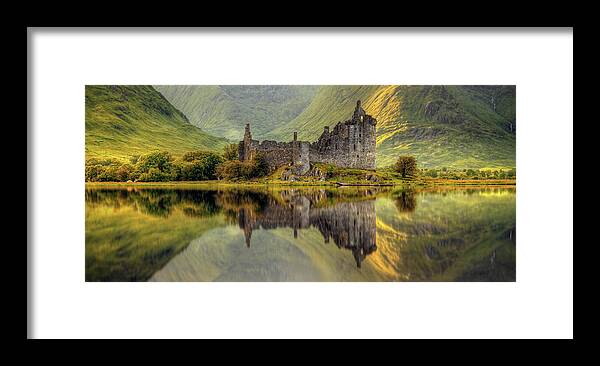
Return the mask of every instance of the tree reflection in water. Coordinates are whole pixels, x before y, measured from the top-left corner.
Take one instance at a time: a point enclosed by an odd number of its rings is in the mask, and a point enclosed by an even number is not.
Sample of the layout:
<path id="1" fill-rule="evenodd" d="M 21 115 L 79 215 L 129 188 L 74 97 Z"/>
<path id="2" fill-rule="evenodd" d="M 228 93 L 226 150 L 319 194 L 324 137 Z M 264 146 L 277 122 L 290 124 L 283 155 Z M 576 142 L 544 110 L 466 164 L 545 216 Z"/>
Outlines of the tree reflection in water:
<path id="1" fill-rule="evenodd" d="M 416 190 L 381 187 L 305 188 L 270 187 L 238 188 L 208 186 L 187 189 L 125 188 L 87 188 L 85 192 L 86 206 L 86 281 L 146 281 L 168 264 L 173 272 L 183 276 L 195 273 L 197 268 L 206 268 L 200 277 L 210 279 L 215 268 L 235 278 L 312 278 L 301 274 L 307 273 L 322 278 L 360 278 L 364 280 L 515 281 L 515 188 L 451 189 L 440 187 Z M 200 240 L 208 240 L 189 253 L 190 243 Z M 176 270 L 188 260 L 195 264 Z M 242 268 L 246 268 L 250 274 L 241 277 Z"/>
<path id="2" fill-rule="evenodd" d="M 368 188 L 303 190 L 299 189 L 285 189 L 272 191 L 245 189 L 202 190 L 182 189 L 86 189 L 86 201 L 89 206 L 100 205 L 116 207 L 130 206 L 142 213 L 167 219 L 177 209 L 181 209 L 184 215 L 191 217 L 207 217 L 223 213 L 229 223 L 235 223 L 244 232 L 246 246 L 250 248 L 253 229 L 267 230 L 286 227 L 293 229 L 296 238 L 298 229 L 317 228 L 323 236 L 325 244 L 331 241 L 339 248 L 350 250 L 359 269 L 367 256 L 376 250 L 376 228 L 375 201 L 376 195 L 388 190 L 375 187 Z M 163 251 L 171 256 L 173 251 Z"/>

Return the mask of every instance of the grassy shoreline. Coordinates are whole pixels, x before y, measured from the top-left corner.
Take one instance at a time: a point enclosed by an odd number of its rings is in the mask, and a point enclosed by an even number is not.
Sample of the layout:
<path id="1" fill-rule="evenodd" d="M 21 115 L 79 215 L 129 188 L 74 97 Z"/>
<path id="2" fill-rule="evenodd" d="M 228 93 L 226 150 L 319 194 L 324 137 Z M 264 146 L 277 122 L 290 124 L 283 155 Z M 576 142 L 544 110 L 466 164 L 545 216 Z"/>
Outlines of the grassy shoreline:
<path id="1" fill-rule="evenodd" d="M 341 187 L 334 181 L 296 181 L 292 182 L 288 181 L 242 181 L 238 182 L 230 181 L 209 180 L 207 181 L 182 181 L 160 182 L 85 182 L 86 187 L 186 187 L 213 186 L 234 187 L 275 186 L 314 186 Z M 446 186 L 516 186 L 516 179 L 459 180 L 441 179 L 420 179 L 422 180 L 386 182 L 386 187 L 391 184 L 395 187 L 423 187 Z M 362 184 L 359 186 L 385 186 L 382 184 Z"/>

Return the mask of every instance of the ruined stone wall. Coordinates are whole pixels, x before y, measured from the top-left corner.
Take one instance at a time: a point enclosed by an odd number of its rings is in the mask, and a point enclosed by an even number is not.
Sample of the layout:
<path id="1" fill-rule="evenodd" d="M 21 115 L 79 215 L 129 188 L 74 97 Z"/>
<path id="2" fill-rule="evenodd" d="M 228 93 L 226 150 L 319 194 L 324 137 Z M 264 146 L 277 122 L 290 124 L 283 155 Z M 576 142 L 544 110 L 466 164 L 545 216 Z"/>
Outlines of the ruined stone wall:
<path id="1" fill-rule="evenodd" d="M 288 142 L 278 142 L 269 140 L 261 141 L 253 140 L 250 131 L 249 125 L 247 125 L 244 140 L 240 141 L 238 147 L 238 156 L 240 161 L 245 161 L 253 159 L 259 153 L 264 157 L 268 164 L 271 171 L 283 166 L 292 166 L 294 173 L 301 175 L 307 173 L 310 167 L 310 159 L 309 155 L 310 149 L 310 143 L 303 141 L 297 141 L 296 134 L 294 134 L 294 141 Z"/>
<path id="2" fill-rule="evenodd" d="M 347 167 L 365 169 L 375 169 L 376 129 L 376 120 L 370 116 L 364 115 L 357 118 L 338 123 L 331 132 L 326 127 L 319 139 L 311 145 L 310 154 L 310 161 L 314 162 L 327 163 L 342 167 Z"/>
<path id="3" fill-rule="evenodd" d="M 327 163 L 342 167 L 366 169 L 375 169 L 376 145 L 376 119 L 366 113 L 360 105 L 360 101 L 357 101 L 357 105 L 351 119 L 344 122 L 339 122 L 330 133 L 329 127 L 325 127 L 323 133 L 316 142 L 310 143 L 298 140 L 295 132 L 293 142 L 262 141 L 252 140 L 249 123 L 246 127 L 244 140 L 240 142 L 238 151 L 240 161 L 252 159 L 257 152 L 261 152 L 265 157 L 272 171 L 283 165 L 293 165 L 294 174 L 302 175 L 309 171 L 311 163 Z"/>
<path id="4" fill-rule="evenodd" d="M 271 170 L 273 170 L 284 165 L 289 165 L 293 161 L 294 151 L 293 142 L 276 142 L 267 140 L 260 142 L 254 140 L 252 143 L 252 151 L 251 155 L 252 157 L 258 152 L 263 155 L 268 163 Z"/>

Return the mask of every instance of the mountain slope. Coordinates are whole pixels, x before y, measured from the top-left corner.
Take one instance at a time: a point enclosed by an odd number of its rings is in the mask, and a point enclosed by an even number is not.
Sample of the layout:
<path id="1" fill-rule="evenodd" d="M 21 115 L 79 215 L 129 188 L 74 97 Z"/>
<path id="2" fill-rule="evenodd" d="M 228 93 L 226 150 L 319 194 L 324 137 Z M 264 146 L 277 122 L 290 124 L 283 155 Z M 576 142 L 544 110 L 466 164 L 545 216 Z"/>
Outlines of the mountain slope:
<path id="1" fill-rule="evenodd" d="M 183 112 L 194 125 L 213 135 L 225 137 L 234 140 L 242 139 L 245 123 L 251 123 L 254 136 L 259 139 L 263 138 L 267 132 L 290 121 L 300 114 L 311 101 L 318 87 L 314 86 L 285 86 L 273 85 L 251 86 L 209 86 L 187 85 L 156 85 L 156 89 L 177 108 Z"/>
<path id="2" fill-rule="evenodd" d="M 85 86 L 86 158 L 94 157 L 101 158 L 116 158 L 125 159 L 133 155 L 146 153 L 155 150 L 165 150 L 177 155 L 193 150 L 220 150 L 228 142 L 224 139 L 212 136 L 190 124 L 185 115 L 172 106 L 164 97 L 151 86 Z"/>
<path id="3" fill-rule="evenodd" d="M 322 86 L 309 106 L 292 121 L 269 132 L 268 138 L 287 141 L 296 130 L 300 139 L 311 141 L 317 140 L 325 125 L 331 126 L 350 117 L 357 99 L 362 101 L 363 108 L 377 119 L 377 167 L 392 165 L 398 155 L 415 155 L 420 166 L 429 167 L 475 168 L 496 167 L 514 167 L 516 155 L 515 86 Z"/>

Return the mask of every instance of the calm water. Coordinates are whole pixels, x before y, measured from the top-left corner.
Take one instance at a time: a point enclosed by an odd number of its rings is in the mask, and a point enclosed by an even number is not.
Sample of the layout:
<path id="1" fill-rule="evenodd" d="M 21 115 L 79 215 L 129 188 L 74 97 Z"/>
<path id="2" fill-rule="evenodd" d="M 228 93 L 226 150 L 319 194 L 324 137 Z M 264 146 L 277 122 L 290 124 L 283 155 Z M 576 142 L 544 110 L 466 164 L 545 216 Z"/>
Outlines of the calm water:
<path id="1" fill-rule="evenodd" d="M 462 188 L 408 191 L 390 188 L 362 187 L 324 188 L 202 188 L 196 189 L 144 189 L 140 188 L 110 189 L 86 188 L 86 281 L 516 281 L 515 188 Z"/>

